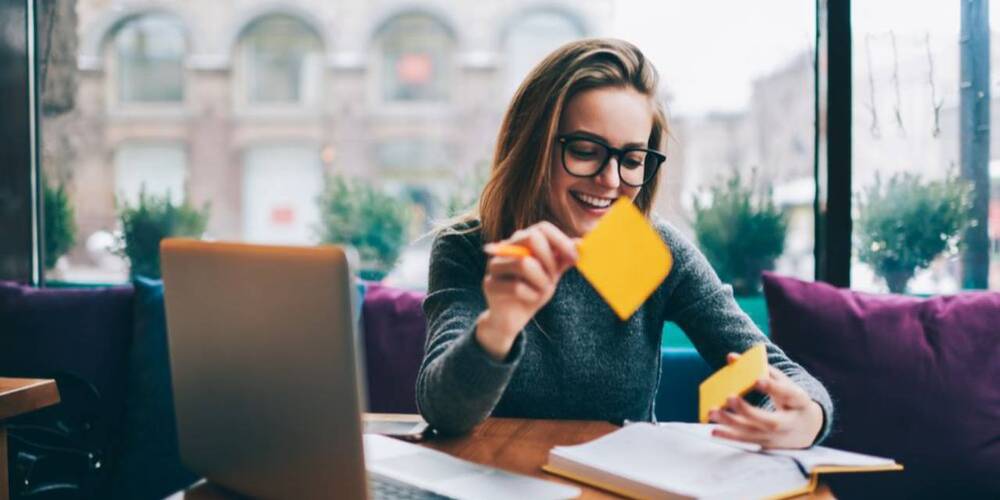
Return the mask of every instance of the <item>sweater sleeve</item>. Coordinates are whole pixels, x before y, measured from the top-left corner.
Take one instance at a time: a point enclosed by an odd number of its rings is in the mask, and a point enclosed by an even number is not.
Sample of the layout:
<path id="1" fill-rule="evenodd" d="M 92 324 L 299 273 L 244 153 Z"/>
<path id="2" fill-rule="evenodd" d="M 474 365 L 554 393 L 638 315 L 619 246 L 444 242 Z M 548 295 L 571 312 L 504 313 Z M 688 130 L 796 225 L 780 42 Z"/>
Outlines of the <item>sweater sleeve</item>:
<path id="1" fill-rule="evenodd" d="M 735 301 L 731 285 L 723 284 L 702 253 L 673 228 L 662 224 L 661 229 L 674 255 L 675 266 L 668 280 L 673 283 L 666 301 L 665 319 L 674 321 L 684 331 L 700 354 L 715 370 L 725 365 L 727 352 L 741 353 L 757 343 L 766 343 L 768 362 L 788 376 L 808 393 L 822 408 L 824 416 L 823 426 L 814 444 L 822 441 L 830 432 L 834 413 L 832 401 L 825 387 L 801 366 L 789 359 L 787 355 L 767 338 Z M 751 397 L 752 402 L 762 407 L 773 408 L 769 397 Z"/>
<path id="2" fill-rule="evenodd" d="M 487 307 L 481 285 L 486 265 L 477 238 L 471 235 L 445 232 L 436 238 L 432 248 L 429 275 L 429 288 L 423 306 L 427 321 L 427 338 L 424 357 L 417 376 L 416 394 L 419 411 L 429 424 L 443 433 L 454 434 L 466 432 L 489 416 L 502 395 L 523 353 L 524 333 L 519 334 L 507 358 L 499 363 L 484 351 L 474 336 L 475 321 Z"/>

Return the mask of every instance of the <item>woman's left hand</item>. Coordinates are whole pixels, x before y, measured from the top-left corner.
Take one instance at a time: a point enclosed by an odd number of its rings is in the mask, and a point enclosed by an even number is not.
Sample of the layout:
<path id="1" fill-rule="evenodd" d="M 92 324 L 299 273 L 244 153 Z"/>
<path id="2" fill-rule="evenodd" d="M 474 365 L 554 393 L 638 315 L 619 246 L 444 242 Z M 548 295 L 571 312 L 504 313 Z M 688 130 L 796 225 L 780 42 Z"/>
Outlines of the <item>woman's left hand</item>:
<path id="1" fill-rule="evenodd" d="M 786 375 L 770 365 L 768 378 L 759 380 L 755 386 L 756 390 L 769 396 L 775 407 L 774 412 L 752 406 L 741 397 L 735 396 L 729 397 L 724 408 L 712 410 L 709 414 L 709 420 L 720 424 L 712 433 L 717 437 L 759 444 L 765 448 L 806 448 L 812 445 L 823 425 L 823 410 L 807 393 Z M 731 353 L 727 357 L 727 362 L 731 363 L 738 359 L 739 354 Z"/>

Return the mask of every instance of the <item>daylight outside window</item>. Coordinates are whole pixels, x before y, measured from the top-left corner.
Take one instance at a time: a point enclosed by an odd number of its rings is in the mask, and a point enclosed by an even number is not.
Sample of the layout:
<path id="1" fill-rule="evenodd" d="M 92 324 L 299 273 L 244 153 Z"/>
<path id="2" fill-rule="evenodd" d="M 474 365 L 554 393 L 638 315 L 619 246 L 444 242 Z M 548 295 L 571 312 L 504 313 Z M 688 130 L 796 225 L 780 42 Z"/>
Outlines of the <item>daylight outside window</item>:
<path id="1" fill-rule="evenodd" d="M 814 3 L 791 0 L 764 3 L 603 0 L 552 3 L 533 0 L 399 4 L 369 10 L 361 1 L 345 4 L 174 1 L 170 2 L 76 0 L 59 5 L 53 36 L 71 37 L 47 55 L 55 79 L 42 94 L 42 168 L 47 183 L 66 185 L 78 235 L 74 246 L 47 272 L 50 280 L 116 283 L 127 279 L 127 264 L 120 256 L 122 206 L 137 203 L 139 191 L 206 212 L 208 239 L 315 245 L 348 206 L 331 202 L 330 193 L 389 204 L 373 209 L 377 226 L 348 228 L 364 240 L 400 248 L 372 248 L 360 253 L 389 284 L 419 290 L 426 286 L 429 232 L 442 221 L 471 207 L 486 178 L 499 125 L 513 92 L 532 67 L 553 49 L 570 40 L 594 36 L 619 37 L 636 43 L 659 68 L 671 132 L 656 211 L 700 245 L 722 276 L 743 296 L 759 294 L 759 283 L 750 277 L 762 267 L 807 279 L 813 278 Z M 770 229 L 759 242 L 750 242 L 733 229 L 733 220 L 764 221 Z M 736 210 L 727 201 L 744 195 L 754 199 L 751 210 Z M 403 228 L 400 236 L 376 234 L 383 228 Z"/>
<path id="2" fill-rule="evenodd" d="M 991 36 L 997 22 L 986 18 L 978 26 L 973 19 L 962 19 L 962 10 L 970 8 L 966 2 L 914 2 L 872 0 L 853 3 L 853 104 L 854 261 L 851 276 L 852 287 L 860 290 L 908 292 L 920 294 L 953 293 L 965 288 L 1000 287 L 1000 156 L 995 125 L 1000 119 L 994 110 L 990 122 L 963 125 L 962 106 L 979 106 L 989 112 L 998 99 L 997 72 L 997 38 Z M 979 242 L 969 239 L 969 226 L 985 231 L 986 238 Z M 962 254 L 980 251 L 986 258 L 974 263 L 965 261 Z M 971 202 L 977 190 L 990 201 L 977 208 Z M 970 168 L 983 170 L 981 180 L 970 174 Z M 976 72 L 989 67 L 991 71 L 976 79 Z M 970 34 L 963 44 L 963 32 Z M 990 13 L 996 19 L 997 8 Z"/>

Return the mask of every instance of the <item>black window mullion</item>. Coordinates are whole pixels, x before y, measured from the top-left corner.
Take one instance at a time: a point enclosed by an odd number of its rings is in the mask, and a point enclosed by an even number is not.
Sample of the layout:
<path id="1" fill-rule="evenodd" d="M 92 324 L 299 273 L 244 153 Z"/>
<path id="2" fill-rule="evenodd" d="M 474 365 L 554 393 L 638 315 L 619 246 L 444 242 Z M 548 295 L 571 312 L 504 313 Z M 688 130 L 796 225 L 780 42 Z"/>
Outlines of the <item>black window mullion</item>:
<path id="1" fill-rule="evenodd" d="M 817 13 L 821 20 L 818 27 L 825 31 L 820 38 L 826 41 L 826 83 L 825 124 L 821 122 L 825 117 L 817 112 L 816 170 L 818 186 L 824 186 L 825 199 L 817 198 L 815 215 L 816 229 L 815 255 L 816 259 L 816 279 L 841 287 L 850 287 L 850 277 L 852 236 L 851 204 L 852 174 L 852 63 L 851 0 L 817 0 Z M 820 139 L 825 128 L 826 138 L 825 153 L 826 165 L 825 172 L 818 168 Z M 821 72 L 817 70 L 816 85 L 820 84 Z M 825 2 L 825 20 L 820 14 Z"/>
<path id="2" fill-rule="evenodd" d="M 0 115 L 0 278 L 38 284 L 40 277 L 39 235 L 35 224 L 38 219 L 38 182 L 32 159 L 35 150 L 33 128 L 34 95 L 32 91 L 32 56 L 33 50 L 32 27 L 33 0 L 0 0 L 0 92 L 5 104 Z"/>

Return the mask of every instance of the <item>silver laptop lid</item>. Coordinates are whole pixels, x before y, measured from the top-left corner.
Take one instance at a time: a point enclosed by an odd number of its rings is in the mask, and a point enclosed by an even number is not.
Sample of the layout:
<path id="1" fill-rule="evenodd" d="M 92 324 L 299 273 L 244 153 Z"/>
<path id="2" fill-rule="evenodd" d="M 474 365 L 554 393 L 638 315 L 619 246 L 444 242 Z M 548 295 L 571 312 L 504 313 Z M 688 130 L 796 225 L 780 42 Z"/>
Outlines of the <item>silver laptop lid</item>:
<path id="1" fill-rule="evenodd" d="M 366 485 L 359 404 L 359 389 L 352 324 L 352 284 L 344 251 L 336 247 L 282 247 L 170 239 L 162 241 L 161 257 L 173 385 L 181 459 L 189 468 L 214 482 L 247 495 L 268 498 L 365 498 Z"/>

